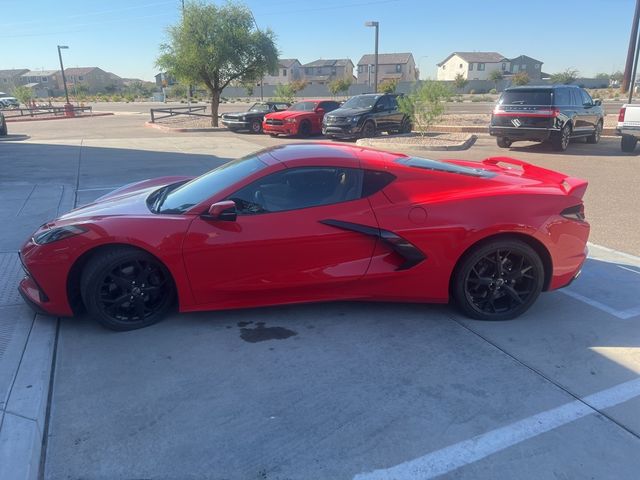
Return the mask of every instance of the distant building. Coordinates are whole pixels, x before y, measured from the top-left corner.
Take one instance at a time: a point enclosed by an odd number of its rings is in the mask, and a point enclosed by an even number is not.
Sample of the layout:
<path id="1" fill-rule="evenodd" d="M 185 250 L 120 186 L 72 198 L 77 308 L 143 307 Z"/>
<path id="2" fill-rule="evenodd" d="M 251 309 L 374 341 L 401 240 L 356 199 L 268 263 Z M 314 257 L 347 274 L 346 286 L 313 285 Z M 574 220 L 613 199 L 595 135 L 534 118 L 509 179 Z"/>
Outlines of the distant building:
<path id="1" fill-rule="evenodd" d="M 353 62 L 349 59 L 329 59 L 325 60 L 321 59 L 302 65 L 303 79 L 312 84 L 319 84 L 324 85 L 338 79 L 352 80 L 354 67 Z"/>
<path id="2" fill-rule="evenodd" d="M 418 77 L 414 59 L 412 53 L 392 53 L 388 54 L 378 54 L 378 83 L 386 80 L 409 81 L 415 81 Z M 358 63 L 357 68 L 357 83 L 372 85 L 375 77 L 375 54 L 367 54 L 362 57 Z"/>
<path id="3" fill-rule="evenodd" d="M 155 82 L 156 86 L 161 88 L 173 85 L 177 83 L 175 78 L 166 72 L 161 72 L 155 75 Z"/>
<path id="4" fill-rule="evenodd" d="M 23 83 L 20 81 L 21 75 L 29 71 L 28 69 L 10 69 L 8 70 L 0 70 L 0 91 L 7 92 L 12 92 L 14 87 Z"/>
<path id="5" fill-rule="evenodd" d="M 288 84 L 293 81 L 302 80 L 302 66 L 298 59 L 278 59 L 278 66 L 277 70 L 268 75 L 265 75 L 262 80 L 263 85 L 275 85 Z"/>
<path id="6" fill-rule="evenodd" d="M 20 76 L 20 84 L 24 85 L 32 89 L 36 97 L 59 96 L 64 89 L 62 78 L 61 71 L 57 70 L 43 70 L 41 71 L 27 71 Z"/>
<path id="7" fill-rule="evenodd" d="M 454 52 L 438 64 L 437 80 L 455 80 L 456 75 L 461 74 L 466 80 L 488 80 L 492 71 L 499 71 L 505 76 L 511 75 L 521 72 L 526 72 L 531 80 L 537 80 L 542 78 L 542 62 L 531 57 L 523 55 L 510 59 L 497 52 Z"/>
<path id="8" fill-rule="evenodd" d="M 66 68 L 65 73 L 68 89 L 72 91 L 79 86 L 83 86 L 87 88 L 87 93 L 93 94 L 98 93 L 111 93 L 120 90 L 123 85 L 122 79 L 116 75 L 105 71 L 97 67 L 84 67 L 80 68 Z"/>

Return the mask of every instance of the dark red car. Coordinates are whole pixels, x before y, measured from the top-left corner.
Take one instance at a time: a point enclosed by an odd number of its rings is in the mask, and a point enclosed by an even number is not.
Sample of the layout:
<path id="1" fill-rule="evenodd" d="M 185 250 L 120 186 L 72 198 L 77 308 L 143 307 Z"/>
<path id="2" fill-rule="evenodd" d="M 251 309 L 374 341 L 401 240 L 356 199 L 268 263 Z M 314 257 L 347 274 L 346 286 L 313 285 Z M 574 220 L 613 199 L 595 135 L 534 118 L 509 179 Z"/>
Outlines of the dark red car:
<path id="1" fill-rule="evenodd" d="M 445 303 L 452 299 L 464 313 L 474 318 L 494 320 L 512 319 L 529 308 L 541 291 L 557 289 L 570 283 L 577 275 L 585 259 L 589 225 L 585 220 L 582 199 L 588 182 L 509 158 L 490 158 L 480 162 L 454 160 L 438 161 L 358 147 L 315 143 L 271 148 L 226 164 L 195 179 L 167 177 L 128 185 L 40 227 L 19 252 L 26 273 L 19 290 L 29 304 L 52 315 L 69 316 L 83 308 L 104 325 L 121 331 L 155 323 L 176 300 L 181 312 L 335 300 L 397 301 Z"/>
<path id="2" fill-rule="evenodd" d="M 332 100 L 304 100 L 294 104 L 286 110 L 265 115 L 262 126 L 264 132 L 274 136 L 281 134 L 292 135 L 298 135 L 304 137 L 321 134 L 322 130 L 322 122 L 325 114 L 339 108 L 340 104 Z"/>

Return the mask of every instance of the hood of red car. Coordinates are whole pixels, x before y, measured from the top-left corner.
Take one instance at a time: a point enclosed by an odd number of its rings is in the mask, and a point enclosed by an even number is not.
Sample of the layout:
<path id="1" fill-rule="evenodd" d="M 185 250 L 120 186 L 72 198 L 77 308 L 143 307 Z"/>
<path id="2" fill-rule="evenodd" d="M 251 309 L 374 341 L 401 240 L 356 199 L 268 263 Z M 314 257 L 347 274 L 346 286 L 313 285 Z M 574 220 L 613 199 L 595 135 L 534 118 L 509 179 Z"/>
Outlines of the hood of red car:
<path id="1" fill-rule="evenodd" d="M 129 216 L 150 215 L 152 214 L 149 209 L 146 202 L 149 195 L 160 187 L 191 179 L 193 177 L 181 177 L 173 176 L 146 180 L 126 185 L 107 194 L 84 206 L 75 209 L 59 217 L 55 222 L 64 224 L 72 222 L 84 221 L 98 217 L 115 216 Z"/>
<path id="2" fill-rule="evenodd" d="M 316 113 L 312 111 L 299 111 L 285 110 L 283 111 L 270 113 L 265 116 L 265 119 L 275 119 L 284 120 L 288 118 L 298 117 L 307 115 Z"/>

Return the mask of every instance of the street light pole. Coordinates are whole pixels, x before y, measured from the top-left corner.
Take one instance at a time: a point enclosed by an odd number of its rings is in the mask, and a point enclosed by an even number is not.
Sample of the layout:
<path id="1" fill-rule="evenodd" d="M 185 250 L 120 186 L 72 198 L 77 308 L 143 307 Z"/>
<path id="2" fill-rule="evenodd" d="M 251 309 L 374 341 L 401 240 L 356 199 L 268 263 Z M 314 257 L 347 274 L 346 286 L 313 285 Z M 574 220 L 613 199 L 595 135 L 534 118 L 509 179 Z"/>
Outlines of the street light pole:
<path id="1" fill-rule="evenodd" d="M 375 27 L 375 56 L 374 79 L 374 93 L 377 93 L 378 89 L 378 52 L 379 30 L 379 21 L 367 21 L 364 26 L 371 27 Z"/>
<path id="2" fill-rule="evenodd" d="M 66 76 L 64 70 L 63 62 L 62 60 L 61 49 L 66 49 L 70 48 L 67 46 L 63 46 L 59 45 L 57 46 L 59 57 L 59 59 L 62 76 L 63 81 L 66 100 L 66 105 L 70 104 L 68 93 L 66 78 Z"/>
<path id="3" fill-rule="evenodd" d="M 263 91 L 263 84 L 264 76 L 263 74 L 260 80 L 260 98 L 262 102 L 264 100 Z M 257 23 L 252 11 L 250 9 L 249 12 L 250 12 L 255 26 L 258 31 L 259 33 L 260 31 L 260 30 Z"/>
<path id="4" fill-rule="evenodd" d="M 633 66 L 631 76 L 629 80 L 629 90 L 628 103 L 632 103 L 633 95 L 635 87 L 637 70 L 639 54 L 640 54 L 640 32 L 636 40 L 635 51 L 635 57 L 633 62 Z"/>

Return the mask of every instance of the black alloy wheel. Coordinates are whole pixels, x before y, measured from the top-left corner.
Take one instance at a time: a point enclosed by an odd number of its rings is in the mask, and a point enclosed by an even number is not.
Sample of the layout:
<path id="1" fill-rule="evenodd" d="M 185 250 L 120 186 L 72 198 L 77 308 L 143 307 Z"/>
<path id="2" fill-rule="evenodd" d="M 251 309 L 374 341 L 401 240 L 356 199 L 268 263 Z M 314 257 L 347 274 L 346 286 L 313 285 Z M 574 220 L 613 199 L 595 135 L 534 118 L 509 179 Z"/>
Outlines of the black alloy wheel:
<path id="1" fill-rule="evenodd" d="M 571 131 L 571 127 L 569 124 L 565 124 L 561 130 L 558 136 L 552 139 L 552 145 L 554 150 L 561 151 L 565 151 L 570 143 Z"/>
<path id="2" fill-rule="evenodd" d="M 516 240 L 492 242 L 475 250 L 462 261 L 455 275 L 452 292 L 455 303 L 465 314 L 473 318 L 484 320 L 506 320 L 515 318 L 528 309 L 538 297 L 542 289 L 544 281 L 544 267 L 537 253 L 527 244 Z"/>
<path id="3" fill-rule="evenodd" d="M 89 313 L 105 327 L 120 331 L 131 330 L 144 327 L 158 322 L 173 303 L 175 291 L 170 274 L 161 263 L 149 254 L 130 248 L 115 248 L 91 259 L 82 273 L 81 282 L 82 298 Z"/>
<path id="4" fill-rule="evenodd" d="M 251 132 L 255 134 L 258 134 L 262 132 L 262 122 L 259 120 L 253 120 L 251 124 Z"/>
<path id="5" fill-rule="evenodd" d="M 407 118 L 405 118 L 402 122 L 401 126 L 400 133 L 406 134 L 411 133 L 412 128 L 411 121 Z"/>
<path id="6" fill-rule="evenodd" d="M 598 121 L 595 128 L 594 133 L 588 137 L 586 138 L 587 143 L 592 144 L 597 144 L 600 140 L 603 128 L 603 126 L 602 121 Z"/>
<path id="7" fill-rule="evenodd" d="M 299 132 L 299 136 L 304 137 L 309 137 L 311 134 L 311 125 L 309 121 L 304 121 L 300 124 L 298 134 Z"/>
<path id="8" fill-rule="evenodd" d="M 375 124 L 371 121 L 367 121 L 364 125 L 362 131 L 362 138 L 371 138 L 375 136 L 376 130 Z"/>

